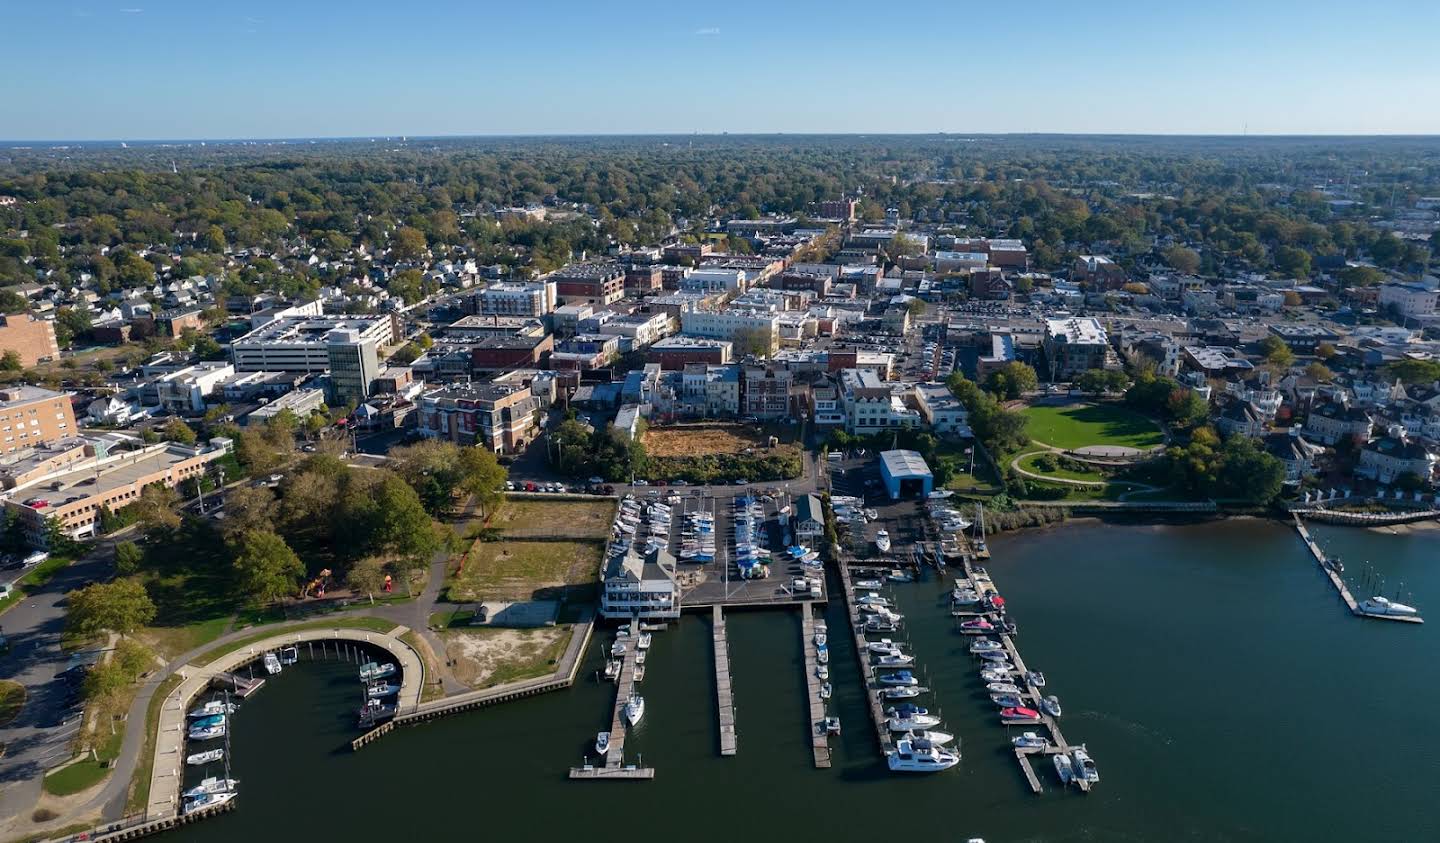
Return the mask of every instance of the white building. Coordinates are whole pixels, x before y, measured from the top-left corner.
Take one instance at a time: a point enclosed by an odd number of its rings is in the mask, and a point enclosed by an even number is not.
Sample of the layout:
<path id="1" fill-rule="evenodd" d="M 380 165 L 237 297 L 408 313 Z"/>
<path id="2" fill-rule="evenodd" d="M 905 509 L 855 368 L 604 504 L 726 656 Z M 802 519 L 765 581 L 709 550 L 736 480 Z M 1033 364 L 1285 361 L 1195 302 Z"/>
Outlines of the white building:
<path id="1" fill-rule="evenodd" d="M 679 280 L 679 289 L 683 291 L 706 292 L 728 292 L 744 290 L 745 285 L 745 274 L 741 270 L 720 268 L 703 267 L 694 270 Z"/>
<path id="2" fill-rule="evenodd" d="M 612 550 L 606 564 L 601 601 L 601 615 L 608 618 L 672 619 L 680 616 L 679 595 L 675 579 L 675 558 L 665 550 L 658 548 L 642 555 L 633 546 L 620 551 Z"/>
<path id="3" fill-rule="evenodd" d="M 703 310 L 692 310 L 682 313 L 682 332 L 689 335 L 734 341 L 745 338 L 754 332 L 763 337 L 767 337 L 769 354 L 778 347 L 779 321 L 777 314 L 731 308 L 719 311 Z M 747 350 L 743 346 L 736 351 L 742 352 Z"/>
<path id="4" fill-rule="evenodd" d="M 957 399 L 946 385 L 941 383 L 925 383 L 915 385 L 914 393 L 919 410 L 926 422 L 936 434 L 944 436 L 972 436 L 968 423 L 968 412 L 962 403 Z"/>
<path id="5" fill-rule="evenodd" d="M 231 352 L 237 371 L 258 371 L 323 372 L 330 367 L 330 352 L 327 340 L 333 331 L 349 329 L 356 331 L 357 342 L 373 342 L 377 349 L 394 344 L 398 331 L 396 318 L 393 314 L 316 317 L 286 317 L 275 320 L 242 336 L 231 343 Z"/>
<path id="6" fill-rule="evenodd" d="M 232 364 L 222 361 L 200 363 L 164 375 L 157 379 L 155 386 L 161 407 L 172 412 L 178 411 L 203 412 L 206 406 L 205 398 L 213 393 L 219 385 L 234 375 L 236 370 Z"/>
<path id="7" fill-rule="evenodd" d="M 556 284 L 552 281 L 533 282 L 504 282 L 493 284 L 478 293 L 479 312 L 486 315 L 542 316 L 554 310 L 557 303 Z"/>
<path id="8" fill-rule="evenodd" d="M 1437 311 L 1437 302 L 1440 302 L 1440 290 L 1425 287 L 1418 284 L 1385 284 L 1380 287 L 1378 302 L 1382 309 L 1391 309 L 1403 318 L 1418 318 L 1434 316 Z"/>

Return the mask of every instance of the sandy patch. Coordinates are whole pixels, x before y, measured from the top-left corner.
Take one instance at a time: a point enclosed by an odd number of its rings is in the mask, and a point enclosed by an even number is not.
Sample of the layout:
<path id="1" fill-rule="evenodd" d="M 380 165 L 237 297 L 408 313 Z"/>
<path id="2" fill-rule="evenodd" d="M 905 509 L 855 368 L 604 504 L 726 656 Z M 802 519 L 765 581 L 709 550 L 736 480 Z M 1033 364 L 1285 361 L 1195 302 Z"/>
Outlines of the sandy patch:
<path id="1" fill-rule="evenodd" d="M 548 674 L 554 670 L 551 659 L 558 660 L 571 633 L 571 628 L 566 626 L 526 629 L 480 629 L 447 631 L 440 633 L 446 647 L 446 656 L 453 674 L 458 681 L 476 688 Z"/>

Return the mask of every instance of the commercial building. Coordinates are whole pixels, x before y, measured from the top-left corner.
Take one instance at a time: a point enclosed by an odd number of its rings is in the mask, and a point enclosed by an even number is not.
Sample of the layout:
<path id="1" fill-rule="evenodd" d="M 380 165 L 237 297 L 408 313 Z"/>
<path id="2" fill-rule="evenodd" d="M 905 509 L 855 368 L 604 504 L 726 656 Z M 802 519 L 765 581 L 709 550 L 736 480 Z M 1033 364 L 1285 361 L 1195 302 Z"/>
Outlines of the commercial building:
<path id="1" fill-rule="evenodd" d="M 882 480 L 891 499 L 897 500 L 903 497 L 927 497 L 933 490 L 933 475 L 921 455 L 915 451 L 905 450 L 889 450 L 880 453 Z"/>
<path id="2" fill-rule="evenodd" d="M 287 410 L 300 419 L 305 419 L 314 411 L 325 406 L 325 395 L 321 389 L 297 389 L 258 407 L 247 415 L 242 422 L 246 425 L 264 424 Z"/>
<path id="3" fill-rule="evenodd" d="M 1090 369 L 1114 368 L 1114 364 L 1106 330 L 1096 318 L 1046 319 L 1044 336 L 1042 344 L 1048 363 L 1048 373 L 1051 381 L 1061 381 L 1070 380 Z"/>
<path id="4" fill-rule="evenodd" d="M 12 490 L 5 502 L 6 508 L 19 517 L 24 533 L 33 544 L 44 542 L 47 519 L 56 518 L 68 534 L 77 538 L 95 534 L 103 507 L 113 511 L 138 500 L 144 487 L 158 482 L 172 488 L 184 480 L 203 473 L 207 464 L 223 455 L 228 449 L 229 440 L 214 438 L 209 447 L 166 443 L 149 446 L 136 451 L 111 454 L 103 447 L 97 448 L 94 458 L 68 464 L 58 471 L 38 477 Z"/>
<path id="5" fill-rule="evenodd" d="M 521 450 L 537 431 L 534 416 L 536 403 L 529 388 L 488 384 L 457 384 L 425 393 L 420 397 L 417 430 L 423 436 L 441 438 L 461 444 L 484 447 L 497 453 L 509 454 Z"/>
<path id="6" fill-rule="evenodd" d="M 470 368 L 477 373 L 501 371 L 516 368 L 538 368 L 554 347 L 554 337 L 548 334 L 538 336 L 493 336 L 482 339 L 469 345 Z"/>
<path id="7" fill-rule="evenodd" d="M 652 344 L 647 351 L 646 358 L 647 362 L 659 363 L 664 370 L 682 370 L 689 364 L 696 363 L 722 365 L 731 362 L 732 342 L 723 340 L 684 336 L 676 336 L 662 339 Z"/>
<path id="8" fill-rule="evenodd" d="M 743 415 L 763 420 L 783 419 L 790 415 L 790 390 L 792 375 L 787 369 L 773 367 L 746 367 L 744 371 L 742 396 Z"/>
<path id="9" fill-rule="evenodd" d="M 371 339 L 365 339 L 352 327 L 332 331 L 325 337 L 329 361 L 331 399 L 338 407 L 353 403 L 358 405 L 371 395 L 371 385 L 381 369 L 376 343 Z"/>
<path id="10" fill-rule="evenodd" d="M 601 616 L 612 619 L 674 619 L 680 617 L 680 599 L 675 577 L 676 564 L 674 556 L 661 547 L 643 553 L 636 545 L 628 544 L 623 546 L 612 545 L 608 552 L 602 585 Z"/>
<path id="11" fill-rule="evenodd" d="M 231 343 L 231 350 L 236 369 L 240 371 L 291 371 L 319 373 L 329 369 L 331 357 L 329 337 L 333 332 L 347 330 L 355 331 L 355 341 L 371 343 L 378 349 L 394 344 L 399 333 L 397 318 L 392 314 L 319 317 L 283 317 L 249 332 Z"/>
<path id="12" fill-rule="evenodd" d="M 688 335 L 729 340 L 739 345 L 742 352 L 755 347 L 766 349 L 766 353 L 773 353 L 778 346 L 778 315 L 768 312 L 730 308 L 723 310 L 690 310 L 682 314 L 682 332 Z"/>
<path id="13" fill-rule="evenodd" d="M 797 541 L 810 540 L 817 540 L 825 534 L 825 518 L 822 503 L 819 497 L 813 494 L 795 497 L 793 521 L 794 533 Z"/>
<path id="14" fill-rule="evenodd" d="M 26 314 L 0 315 L 0 353 L 13 350 L 19 354 L 21 365 L 26 367 L 60 356 L 53 322 L 35 318 Z"/>
<path id="15" fill-rule="evenodd" d="M 552 280 L 534 282 L 502 282 L 494 284 L 477 293 L 479 314 L 540 317 L 550 312 L 557 306 L 558 285 Z"/>
<path id="16" fill-rule="evenodd" d="M 1380 307 L 1396 314 L 1403 318 L 1422 318 L 1435 316 L 1437 312 L 1437 304 L 1440 304 L 1440 290 L 1416 284 L 1385 284 L 1380 287 L 1378 301 Z"/>
<path id="17" fill-rule="evenodd" d="M 554 283 L 559 298 L 567 303 L 586 303 L 599 306 L 607 305 L 624 297 L 625 271 L 618 263 L 578 263 L 568 265 L 549 276 L 546 280 Z"/>
<path id="18" fill-rule="evenodd" d="M 14 453 L 44 443 L 72 436 L 78 431 L 70 394 L 27 385 L 0 387 L 0 454 Z"/>
<path id="19" fill-rule="evenodd" d="M 679 280 L 678 289 L 682 291 L 695 292 L 724 292 L 743 291 L 745 287 L 745 274 L 742 270 L 705 267 L 695 270 Z"/>
<path id="20" fill-rule="evenodd" d="M 847 432 L 858 435 L 868 435 L 896 429 L 919 427 L 922 421 L 919 411 L 908 406 L 893 385 L 881 381 L 874 371 L 866 369 L 845 369 L 839 373 L 840 394 L 844 409 L 844 421 Z"/>
<path id="21" fill-rule="evenodd" d="M 968 423 L 968 412 L 963 404 L 957 399 L 946 385 L 941 383 L 924 383 L 915 385 L 914 393 L 919 411 L 926 423 L 936 434 L 944 436 L 972 436 Z"/>
<path id="22" fill-rule="evenodd" d="M 185 367 L 159 376 L 153 384 L 159 406 L 170 412 L 191 413 L 200 413 L 206 410 L 206 398 L 212 395 L 236 375 L 236 370 L 232 364 L 222 361 L 208 361 Z"/>

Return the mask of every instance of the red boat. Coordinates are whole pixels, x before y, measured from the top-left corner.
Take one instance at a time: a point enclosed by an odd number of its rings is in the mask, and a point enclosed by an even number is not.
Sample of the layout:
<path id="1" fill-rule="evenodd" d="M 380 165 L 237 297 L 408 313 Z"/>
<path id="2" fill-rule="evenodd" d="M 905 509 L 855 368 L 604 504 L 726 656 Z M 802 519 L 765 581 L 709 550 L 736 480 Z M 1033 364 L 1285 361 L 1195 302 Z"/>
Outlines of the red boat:
<path id="1" fill-rule="evenodd" d="M 991 630 L 995 628 L 990 622 L 982 618 L 963 621 L 960 625 L 962 629 L 983 630 Z"/>
<path id="2" fill-rule="evenodd" d="M 1038 720 L 1042 715 L 1036 710 L 1026 707 L 1009 707 L 1001 710 L 1000 714 L 1003 720 L 1016 720 L 1029 719 Z"/>

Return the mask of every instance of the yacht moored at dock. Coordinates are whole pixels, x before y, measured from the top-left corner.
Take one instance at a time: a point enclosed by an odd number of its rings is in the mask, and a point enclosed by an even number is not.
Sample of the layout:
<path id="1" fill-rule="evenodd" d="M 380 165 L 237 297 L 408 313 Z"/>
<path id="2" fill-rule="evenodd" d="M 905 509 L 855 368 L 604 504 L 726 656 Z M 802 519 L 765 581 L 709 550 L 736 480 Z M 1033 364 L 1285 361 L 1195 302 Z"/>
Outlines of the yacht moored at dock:
<path id="1" fill-rule="evenodd" d="M 896 741 L 895 749 L 887 753 L 887 763 L 890 770 L 896 772 L 938 772 L 956 766 L 960 759 L 958 754 L 947 751 L 927 741 L 916 739 L 903 738 Z"/>

